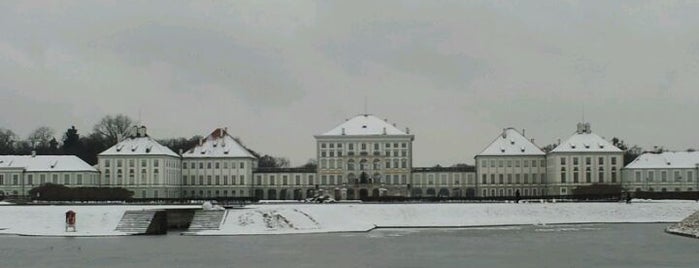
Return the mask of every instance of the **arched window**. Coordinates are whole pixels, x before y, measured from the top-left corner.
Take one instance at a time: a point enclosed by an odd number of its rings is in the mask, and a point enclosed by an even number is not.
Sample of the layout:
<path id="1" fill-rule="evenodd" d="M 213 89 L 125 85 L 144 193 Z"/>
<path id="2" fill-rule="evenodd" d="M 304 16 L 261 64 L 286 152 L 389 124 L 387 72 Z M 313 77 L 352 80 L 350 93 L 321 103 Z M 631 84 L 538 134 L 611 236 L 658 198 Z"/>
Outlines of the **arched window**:
<path id="1" fill-rule="evenodd" d="M 353 170 L 355 169 L 355 165 L 353 164 L 355 164 L 353 159 L 351 159 L 347 161 L 347 169 L 349 170 Z"/>
<path id="2" fill-rule="evenodd" d="M 362 159 L 361 161 L 360 159 L 360 170 L 366 170 L 367 168 L 367 161 L 366 159 Z"/>
<path id="3" fill-rule="evenodd" d="M 373 169 L 376 170 L 382 169 L 381 168 L 380 160 L 379 159 L 375 159 L 373 162 Z"/>

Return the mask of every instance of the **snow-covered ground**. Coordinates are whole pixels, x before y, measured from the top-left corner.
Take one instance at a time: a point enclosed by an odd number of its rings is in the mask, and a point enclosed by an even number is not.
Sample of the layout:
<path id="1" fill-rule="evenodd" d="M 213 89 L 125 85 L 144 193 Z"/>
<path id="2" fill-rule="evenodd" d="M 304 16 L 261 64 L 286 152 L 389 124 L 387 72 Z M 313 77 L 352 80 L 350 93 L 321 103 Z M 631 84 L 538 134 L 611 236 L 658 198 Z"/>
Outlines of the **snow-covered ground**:
<path id="1" fill-rule="evenodd" d="M 125 233 L 114 231 L 125 210 L 158 209 L 168 208 L 168 206 L 127 206 L 123 205 L 99 206 L 89 206 L 85 205 L 75 206 L 45 206 L 41 205 L 29 206 L 14 206 L 6 205 L 0 207 L 0 234 L 36 235 L 37 236 L 109 236 L 128 235 Z M 72 210 L 76 212 L 76 232 L 65 232 L 65 211 Z M 190 206 L 193 207 L 202 207 L 200 206 Z"/>
<path id="2" fill-rule="evenodd" d="M 278 234 L 367 231 L 377 227 L 387 228 L 454 227 L 560 224 L 567 223 L 631 223 L 678 222 L 699 209 L 699 203 L 692 201 L 645 201 L 637 200 L 631 204 L 616 203 L 526 203 L 438 204 L 298 204 L 251 205 L 243 209 L 233 209 L 228 211 L 220 230 L 200 231 L 196 235 L 233 235 Z"/>

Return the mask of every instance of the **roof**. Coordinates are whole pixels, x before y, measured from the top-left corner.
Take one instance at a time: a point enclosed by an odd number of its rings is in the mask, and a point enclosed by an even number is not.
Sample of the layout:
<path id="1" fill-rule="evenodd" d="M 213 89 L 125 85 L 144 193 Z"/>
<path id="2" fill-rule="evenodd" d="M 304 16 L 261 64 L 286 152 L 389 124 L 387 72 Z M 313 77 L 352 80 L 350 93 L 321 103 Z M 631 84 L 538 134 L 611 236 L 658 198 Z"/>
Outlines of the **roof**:
<path id="1" fill-rule="evenodd" d="M 34 156 L 28 155 L 0 155 L 0 169 L 5 168 L 20 168 L 30 172 L 52 171 L 59 172 L 74 171 L 97 172 L 97 170 L 79 158 L 73 155 L 38 155 Z"/>
<path id="2" fill-rule="evenodd" d="M 291 167 L 287 168 L 267 167 L 261 167 L 263 168 L 258 168 L 252 171 L 257 174 L 260 173 L 316 173 L 316 168 L 314 167 Z"/>
<path id="3" fill-rule="evenodd" d="M 475 166 L 460 166 L 446 167 L 436 166 L 434 167 L 414 167 L 412 170 L 413 173 L 436 172 L 475 172 L 476 170 Z"/>
<path id="4" fill-rule="evenodd" d="M 237 141 L 228 133 L 227 128 L 217 128 L 210 134 L 194 147 L 186 151 L 182 157 L 193 158 L 227 157 L 235 158 L 240 157 L 251 158 L 255 158 L 255 156 Z"/>
<path id="5" fill-rule="evenodd" d="M 596 134 L 591 132 L 591 129 L 589 123 L 584 124 L 580 123 L 578 125 L 578 130 L 571 136 L 551 151 L 552 153 L 563 152 L 617 152 L 621 154 L 622 150 L 613 145 L 609 142 Z"/>
<path id="6" fill-rule="evenodd" d="M 354 117 L 341 124 L 329 131 L 319 136 L 357 135 L 410 135 L 402 131 L 395 126 L 375 116 L 367 114 L 363 114 Z"/>
<path id="7" fill-rule="evenodd" d="M 645 153 L 639 156 L 625 167 L 629 169 L 642 169 L 646 168 L 650 169 L 665 168 L 697 168 L 697 164 L 699 164 L 699 152 L 664 152 L 662 153 Z"/>
<path id="8" fill-rule="evenodd" d="M 545 153 L 536 145 L 525 137 L 519 132 L 513 128 L 506 128 L 498 137 L 480 153 L 476 156 L 504 156 L 527 155 L 545 155 Z"/>
<path id="9" fill-rule="evenodd" d="M 161 155 L 179 157 L 179 155 L 175 153 L 167 147 L 160 144 L 149 136 L 145 136 L 137 137 L 133 136 L 120 142 L 99 154 L 99 156 L 118 156 L 141 155 Z"/>

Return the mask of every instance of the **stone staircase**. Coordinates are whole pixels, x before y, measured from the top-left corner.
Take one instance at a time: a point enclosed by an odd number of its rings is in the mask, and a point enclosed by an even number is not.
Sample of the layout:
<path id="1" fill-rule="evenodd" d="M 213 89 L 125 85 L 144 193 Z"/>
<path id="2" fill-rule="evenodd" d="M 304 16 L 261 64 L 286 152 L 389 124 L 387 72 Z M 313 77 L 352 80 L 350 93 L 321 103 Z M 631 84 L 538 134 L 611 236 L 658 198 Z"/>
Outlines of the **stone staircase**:
<path id="1" fill-rule="evenodd" d="M 151 223 L 157 211 L 153 210 L 142 210 L 138 211 L 125 211 L 122 217 L 115 230 L 127 233 L 136 234 L 146 234 Z"/>
<path id="2" fill-rule="evenodd" d="M 221 224 L 224 219 L 226 214 L 226 210 L 196 210 L 191 223 L 188 229 L 188 232 L 195 232 L 209 230 L 219 230 Z"/>

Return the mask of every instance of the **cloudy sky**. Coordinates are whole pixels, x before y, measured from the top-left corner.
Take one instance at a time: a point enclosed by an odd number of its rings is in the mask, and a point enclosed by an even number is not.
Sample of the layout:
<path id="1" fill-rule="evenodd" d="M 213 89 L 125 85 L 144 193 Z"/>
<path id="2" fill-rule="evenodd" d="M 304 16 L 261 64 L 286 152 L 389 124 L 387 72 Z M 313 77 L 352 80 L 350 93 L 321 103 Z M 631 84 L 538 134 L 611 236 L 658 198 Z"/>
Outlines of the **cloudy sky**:
<path id="1" fill-rule="evenodd" d="M 697 146 L 699 103 L 699 8 L 698 2 L 676 1 L 356 1 L 0 1 L 0 128 L 10 128 L 23 137 L 39 125 L 48 125 L 60 133 L 73 124 L 84 134 L 104 115 L 124 113 L 148 126 L 150 135 L 159 138 L 202 135 L 219 126 L 225 126 L 256 151 L 288 157 L 297 165 L 315 156 L 313 134 L 323 133 L 364 110 L 364 98 L 368 98 L 368 112 L 396 123 L 400 128 L 409 127 L 414 135 L 415 165 L 473 163 L 473 157 L 507 126 L 525 130 L 541 147 L 571 134 L 583 113 L 595 132 L 609 139 L 614 136 L 644 147 L 662 145 L 678 150 Z"/>

